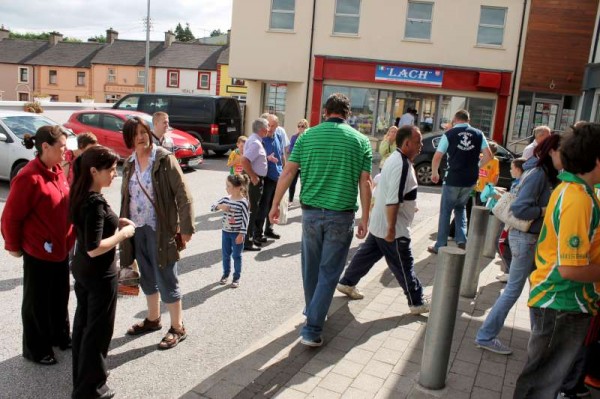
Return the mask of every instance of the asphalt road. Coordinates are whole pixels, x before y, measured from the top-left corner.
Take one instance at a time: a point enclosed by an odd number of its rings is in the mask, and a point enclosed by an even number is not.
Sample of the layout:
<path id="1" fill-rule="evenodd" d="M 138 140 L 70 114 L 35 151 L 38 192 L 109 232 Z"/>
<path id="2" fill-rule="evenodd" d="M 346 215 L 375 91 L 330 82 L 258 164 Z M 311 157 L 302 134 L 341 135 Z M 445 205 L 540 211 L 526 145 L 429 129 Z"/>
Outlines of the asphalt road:
<path id="1" fill-rule="evenodd" d="M 163 307 L 163 330 L 138 337 L 125 336 L 125 331 L 133 323 L 145 317 L 145 300 L 143 296 L 119 298 L 115 330 L 108 359 L 110 371 L 109 385 L 116 390 L 119 398 L 178 398 L 229 362 L 253 343 L 302 310 L 303 300 L 300 267 L 301 210 L 296 206 L 291 209 L 287 225 L 275 227 L 282 238 L 268 243 L 260 253 L 244 253 L 240 288 L 234 289 L 217 284 L 221 274 L 221 248 L 220 215 L 208 212 L 212 203 L 225 194 L 226 158 L 208 157 L 202 166 L 185 175 L 194 196 L 197 232 L 188 246 L 179 265 L 180 279 L 183 293 L 184 321 L 189 337 L 177 347 L 167 351 L 157 351 L 156 346 L 167 330 L 169 321 L 168 314 Z M 69 398 L 71 390 L 71 352 L 56 351 L 59 364 L 51 367 L 39 366 L 23 359 L 21 355 L 21 329 L 20 306 L 22 295 L 22 262 L 0 250 L 0 398 Z M 439 207 L 439 188 L 425 188 L 420 191 L 415 226 L 436 213 Z M 119 176 L 105 192 L 105 196 L 117 213 L 119 208 L 119 191 L 121 180 Z M 0 183 L 0 211 L 2 211 L 9 191 L 8 183 Z M 70 300 L 70 314 L 73 318 L 76 301 L 73 291 Z M 356 250 L 361 240 L 353 239 L 351 253 Z"/>

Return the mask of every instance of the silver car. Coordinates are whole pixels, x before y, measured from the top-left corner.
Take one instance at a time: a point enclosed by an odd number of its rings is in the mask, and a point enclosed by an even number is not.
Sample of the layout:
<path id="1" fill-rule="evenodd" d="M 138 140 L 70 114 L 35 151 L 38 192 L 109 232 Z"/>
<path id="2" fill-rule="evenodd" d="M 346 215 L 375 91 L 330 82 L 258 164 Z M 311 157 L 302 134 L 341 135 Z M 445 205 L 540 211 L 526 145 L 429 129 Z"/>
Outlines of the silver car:
<path id="1" fill-rule="evenodd" d="M 32 113 L 16 111 L 0 111 L 0 180 L 11 180 L 27 162 L 35 157 L 35 149 L 28 149 L 22 144 L 23 136 L 27 133 L 34 135 L 38 128 L 45 125 L 57 125 L 59 124 L 44 116 Z M 77 147 L 75 135 L 70 132 L 67 141 L 67 149 L 74 149 Z"/>

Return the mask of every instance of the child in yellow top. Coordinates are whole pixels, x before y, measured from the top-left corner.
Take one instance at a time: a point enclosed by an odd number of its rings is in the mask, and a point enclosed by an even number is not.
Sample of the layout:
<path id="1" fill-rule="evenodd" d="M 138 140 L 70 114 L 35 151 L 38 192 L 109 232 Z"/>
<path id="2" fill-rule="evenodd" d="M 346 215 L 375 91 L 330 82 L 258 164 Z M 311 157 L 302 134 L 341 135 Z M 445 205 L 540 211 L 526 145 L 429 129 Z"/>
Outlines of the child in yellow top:
<path id="1" fill-rule="evenodd" d="M 237 174 L 241 174 L 243 170 L 242 163 L 241 164 L 243 152 L 244 147 L 247 137 L 245 136 L 239 136 L 236 144 L 237 148 L 231 151 L 227 164 L 230 168 L 230 174 L 232 175 Z"/>
<path id="2" fill-rule="evenodd" d="M 479 178 L 476 185 L 475 190 L 478 194 L 477 197 L 485 189 L 486 184 L 490 183 L 495 186 L 497 185 L 499 177 L 500 171 L 500 167 L 499 160 L 495 156 L 497 152 L 497 146 L 494 142 L 489 142 L 489 146 L 490 150 L 494 156 L 495 157 L 486 164 L 486 165 L 479 169 Z"/>

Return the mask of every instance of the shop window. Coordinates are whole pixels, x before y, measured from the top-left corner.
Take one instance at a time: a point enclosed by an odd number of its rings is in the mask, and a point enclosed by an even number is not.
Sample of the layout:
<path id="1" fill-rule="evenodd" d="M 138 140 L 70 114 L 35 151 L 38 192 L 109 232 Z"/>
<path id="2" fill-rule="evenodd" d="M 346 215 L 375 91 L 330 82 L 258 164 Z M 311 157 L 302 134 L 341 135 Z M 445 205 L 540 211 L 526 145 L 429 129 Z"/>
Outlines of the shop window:
<path id="1" fill-rule="evenodd" d="M 277 115 L 279 119 L 279 125 L 283 126 L 285 119 L 286 102 L 287 92 L 287 85 L 278 83 L 268 83 L 263 85 L 263 112 Z"/>
<path id="2" fill-rule="evenodd" d="M 49 70 L 49 84 L 56 85 L 57 83 L 57 71 L 55 70 Z"/>
<path id="3" fill-rule="evenodd" d="M 206 89 L 206 90 L 210 89 L 210 73 L 206 73 L 200 72 L 198 74 L 198 89 Z"/>
<path id="4" fill-rule="evenodd" d="M 233 78 L 231 80 L 231 85 L 238 86 L 245 86 L 245 80 L 241 79 Z"/>
<path id="5" fill-rule="evenodd" d="M 116 83 L 116 72 L 115 68 L 108 68 L 107 73 L 107 79 L 108 83 Z"/>
<path id="6" fill-rule="evenodd" d="M 85 86 L 85 72 L 77 72 L 77 86 Z"/>
<path id="7" fill-rule="evenodd" d="M 408 1 L 408 9 L 405 30 L 405 39 L 431 40 L 432 15 L 433 7 L 433 3 L 417 1 Z"/>
<path id="8" fill-rule="evenodd" d="M 360 0 L 337 0 L 335 13 L 333 34 L 348 34 L 357 35 L 359 30 L 360 8 Z"/>
<path id="9" fill-rule="evenodd" d="M 29 83 L 28 74 L 29 69 L 26 67 L 19 67 L 19 83 Z"/>
<path id="10" fill-rule="evenodd" d="M 177 70 L 168 70 L 167 73 L 167 87 L 174 88 L 178 88 L 179 86 L 179 71 Z"/>
<path id="11" fill-rule="evenodd" d="M 347 120 L 350 125 L 364 134 L 371 135 L 375 126 L 378 130 L 387 128 L 388 122 L 383 116 L 375 121 L 375 110 L 377 103 L 377 89 L 370 89 L 341 86 L 332 86 L 326 85 L 323 90 L 322 105 L 323 109 L 329 96 L 334 93 L 340 93 L 345 95 L 350 99 L 351 113 Z"/>
<path id="12" fill-rule="evenodd" d="M 503 42 L 504 29 L 507 9 L 504 8 L 481 6 L 481 11 L 477 39 L 477 44 L 481 45 L 502 46 Z"/>
<path id="13" fill-rule="evenodd" d="M 145 70 L 138 70 L 137 73 L 137 85 L 145 85 Z"/>
<path id="14" fill-rule="evenodd" d="M 471 121 L 470 122 L 471 125 L 479 129 L 488 137 L 492 137 L 492 125 L 495 102 L 493 99 L 468 98 L 467 110 L 469 111 Z"/>
<path id="15" fill-rule="evenodd" d="M 270 22 L 270 29 L 279 30 L 294 30 L 295 5 L 295 0 L 272 0 Z"/>

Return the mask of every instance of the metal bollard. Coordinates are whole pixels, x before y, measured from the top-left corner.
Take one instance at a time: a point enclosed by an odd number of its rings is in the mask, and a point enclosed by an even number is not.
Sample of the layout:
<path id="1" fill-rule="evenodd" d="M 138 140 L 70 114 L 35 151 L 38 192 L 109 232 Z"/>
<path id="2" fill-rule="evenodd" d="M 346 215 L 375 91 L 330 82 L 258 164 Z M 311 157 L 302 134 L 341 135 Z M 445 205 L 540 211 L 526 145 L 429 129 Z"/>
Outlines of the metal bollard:
<path id="1" fill-rule="evenodd" d="M 463 266 L 465 259 L 465 251 L 456 247 L 442 247 L 439 251 L 438 265 L 435 276 L 431 306 L 425 336 L 424 347 L 419 378 L 419 384 L 427 389 L 438 390 L 444 388 L 445 384 L 458 303 L 459 292 Z"/>
<path id="2" fill-rule="evenodd" d="M 488 218 L 485 240 L 483 247 L 482 254 L 484 257 L 491 258 L 495 258 L 498 240 L 502 226 L 502 222 L 496 217 L 491 213 Z"/>
<path id="3" fill-rule="evenodd" d="M 474 206 L 471 211 L 471 218 L 469 226 L 469 233 L 466 248 L 466 252 L 461 284 L 460 295 L 467 298 L 474 298 L 476 294 L 479 275 L 479 261 L 484 243 L 487 225 L 487 220 L 490 212 L 483 206 Z"/>

